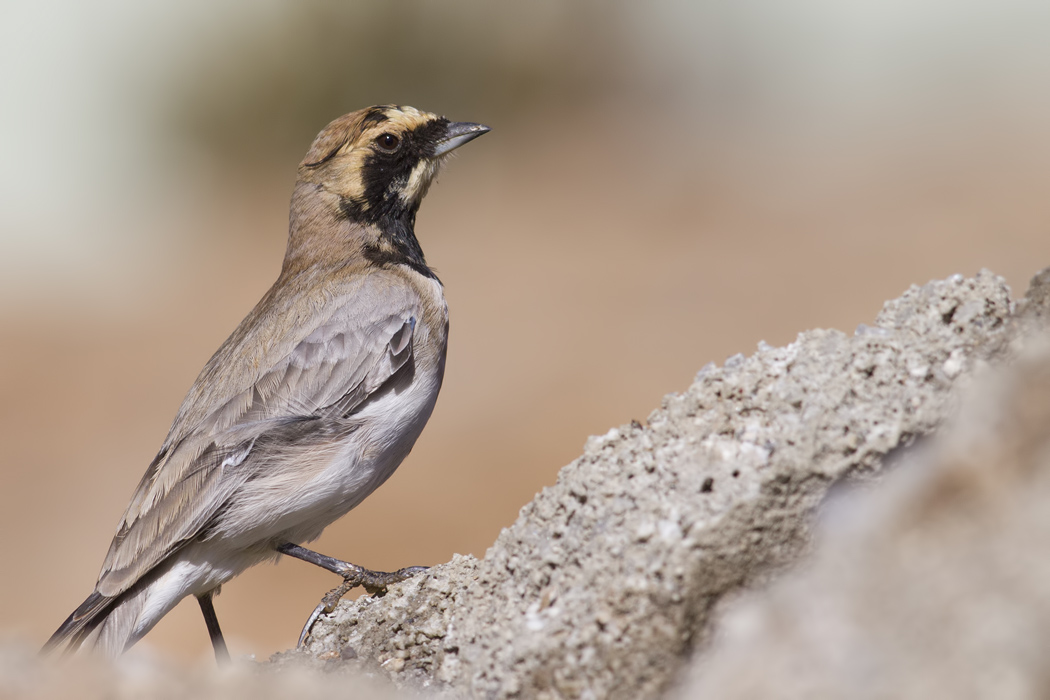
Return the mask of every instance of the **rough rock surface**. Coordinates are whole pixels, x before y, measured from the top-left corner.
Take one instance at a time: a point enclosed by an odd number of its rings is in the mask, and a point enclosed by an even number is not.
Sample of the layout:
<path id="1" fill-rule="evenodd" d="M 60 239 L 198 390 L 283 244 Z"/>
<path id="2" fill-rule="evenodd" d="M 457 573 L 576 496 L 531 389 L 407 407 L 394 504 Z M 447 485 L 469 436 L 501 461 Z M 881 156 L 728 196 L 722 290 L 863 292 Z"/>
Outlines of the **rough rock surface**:
<path id="1" fill-rule="evenodd" d="M 193 669 L 180 668 L 166 660 L 138 652 L 126 656 L 113 663 L 85 657 L 65 658 L 59 664 L 54 656 L 42 658 L 38 648 L 0 640 L 0 698 L 7 700 L 262 700 L 270 699 L 325 700 L 348 697 L 372 700 L 391 700 L 404 696 L 382 679 L 341 672 L 320 674 L 307 669 L 293 667 L 274 669 L 253 664 L 239 663 L 220 669 L 210 666 Z"/>
<path id="2" fill-rule="evenodd" d="M 1011 333 L 1012 302 L 1003 280 L 985 271 L 972 279 L 960 276 L 910 289 L 900 298 L 887 303 L 872 327 L 862 326 L 851 336 L 835 331 L 809 331 L 784 348 L 761 347 L 753 357 L 734 356 L 722 367 L 706 366 L 686 393 L 668 396 L 646 425 L 627 425 L 588 441 L 583 456 L 563 469 L 556 485 L 539 493 L 480 561 L 463 556 L 393 588 L 385 597 L 346 602 L 316 623 L 305 649 L 312 658 L 388 675 L 402 688 L 424 687 L 451 696 L 495 698 L 512 697 L 650 698 L 662 695 L 693 651 L 710 640 L 714 605 L 781 570 L 809 547 L 814 511 L 836 482 L 878 473 L 889 451 L 937 428 L 952 411 L 959 384 L 979 365 L 1003 352 Z M 295 661 L 289 653 L 277 665 Z"/>
<path id="3" fill-rule="evenodd" d="M 901 467 L 873 492 L 846 496 L 830 505 L 819 532 L 817 553 L 811 565 L 782 579 L 769 590 L 741 601 L 727 613 L 718 644 L 692 670 L 677 698 L 982 698 L 1013 699 L 1050 697 L 1050 544 L 1050 345 L 1045 338 L 1009 369 L 993 374 L 967 402 L 959 420 L 938 439 L 902 459 Z M 1045 304 L 1033 314 L 1046 324 Z"/>

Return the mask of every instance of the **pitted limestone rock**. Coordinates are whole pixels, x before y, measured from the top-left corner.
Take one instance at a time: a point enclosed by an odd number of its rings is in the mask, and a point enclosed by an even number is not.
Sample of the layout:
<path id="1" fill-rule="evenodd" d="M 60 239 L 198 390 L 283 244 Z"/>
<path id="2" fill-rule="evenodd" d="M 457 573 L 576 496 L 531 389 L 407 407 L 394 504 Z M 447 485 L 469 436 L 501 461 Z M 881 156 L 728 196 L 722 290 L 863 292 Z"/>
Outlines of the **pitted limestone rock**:
<path id="1" fill-rule="evenodd" d="M 972 278 L 955 277 L 909 289 L 901 298 L 887 303 L 872 326 L 860 326 L 852 336 L 833 330 L 808 331 L 784 348 L 761 347 L 752 357 L 734 356 L 721 367 L 704 367 L 688 391 L 667 396 L 645 425 L 627 425 L 587 441 L 583 455 L 562 470 L 555 485 L 542 490 L 480 560 L 462 556 L 393 588 L 385 597 L 346 602 L 316 624 L 306 651 L 365 669 L 380 669 L 404 687 L 425 687 L 442 695 L 493 698 L 513 697 L 658 698 L 693 650 L 708 638 L 711 608 L 724 597 L 763 580 L 807 549 L 813 511 L 832 485 L 846 478 L 876 475 L 887 452 L 917 436 L 934 430 L 951 411 L 957 386 L 1006 345 L 1013 304 L 1003 281 L 987 271 Z"/>
<path id="2" fill-rule="evenodd" d="M 1007 367 L 999 367 L 968 393 L 960 414 L 933 439 L 901 456 L 901 463 L 878 488 L 843 494 L 823 508 L 815 557 L 768 588 L 741 597 L 720 617 L 718 641 L 707 653 L 699 655 L 670 698 L 813 700 L 847 698 L 1041 698 L 1050 694 L 1045 662 L 1050 648 L 1050 559 L 1045 555 L 1050 534 L 1050 354 L 1045 309 L 1028 305 L 1023 312 L 1035 332 L 1020 337 Z M 1043 298 L 1050 292 L 1050 278 L 1034 280 Z"/>

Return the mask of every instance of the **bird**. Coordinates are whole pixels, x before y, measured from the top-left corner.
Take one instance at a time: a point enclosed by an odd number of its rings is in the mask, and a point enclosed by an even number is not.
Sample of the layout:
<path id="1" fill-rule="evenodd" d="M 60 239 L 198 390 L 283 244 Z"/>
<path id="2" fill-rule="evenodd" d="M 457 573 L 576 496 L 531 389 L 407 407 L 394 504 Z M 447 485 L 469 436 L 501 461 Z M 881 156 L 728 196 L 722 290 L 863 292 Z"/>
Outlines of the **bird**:
<path id="1" fill-rule="evenodd" d="M 310 620 L 352 586 L 362 585 L 372 592 L 421 572 L 425 566 L 378 573 L 302 547 L 319 536 L 325 527 L 358 505 L 390 476 L 409 453 L 432 413 L 443 379 L 448 335 L 448 310 L 441 281 L 427 263 L 415 233 L 416 211 L 449 153 L 491 130 L 483 124 L 455 121 L 407 106 L 377 105 L 339 117 L 320 131 L 299 166 L 290 206 L 288 243 L 278 279 L 205 365 L 180 406 L 167 437 L 139 483 L 119 523 L 93 591 L 48 640 L 43 651 L 94 652 L 113 659 L 129 649 L 184 597 L 197 597 L 218 662 L 231 659 L 211 601 L 224 583 L 253 565 L 289 554 L 344 576 L 344 584 L 327 596 Z"/>

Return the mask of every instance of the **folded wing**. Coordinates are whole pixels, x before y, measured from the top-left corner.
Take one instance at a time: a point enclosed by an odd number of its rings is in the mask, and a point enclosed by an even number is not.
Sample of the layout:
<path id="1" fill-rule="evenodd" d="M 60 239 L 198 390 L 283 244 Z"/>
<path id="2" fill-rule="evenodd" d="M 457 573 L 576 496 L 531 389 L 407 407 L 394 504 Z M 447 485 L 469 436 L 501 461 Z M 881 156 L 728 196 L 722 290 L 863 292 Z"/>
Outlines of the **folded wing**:
<path id="1" fill-rule="evenodd" d="M 96 590 L 106 597 L 118 596 L 171 554 L 204 532 L 212 519 L 250 475 L 249 470 L 239 469 L 261 437 L 293 433 L 296 422 L 349 418 L 370 396 L 410 363 L 419 307 L 414 295 L 395 289 L 384 299 L 364 302 L 357 296 L 347 299 L 267 371 L 253 375 L 253 381 L 226 396 L 194 426 L 180 426 L 178 418 L 164 447 L 144 475 L 118 529 L 104 563 Z"/>

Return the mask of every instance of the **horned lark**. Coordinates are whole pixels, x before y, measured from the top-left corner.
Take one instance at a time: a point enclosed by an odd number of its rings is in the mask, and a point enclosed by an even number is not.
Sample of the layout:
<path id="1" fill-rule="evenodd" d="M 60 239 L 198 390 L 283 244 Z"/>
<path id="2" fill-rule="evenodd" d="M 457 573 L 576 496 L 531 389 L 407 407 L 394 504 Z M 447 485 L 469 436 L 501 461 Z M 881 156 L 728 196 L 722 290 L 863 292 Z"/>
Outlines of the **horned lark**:
<path id="1" fill-rule="evenodd" d="M 372 572 L 299 546 L 318 537 L 326 526 L 356 506 L 388 478 L 408 454 L 432 412 L 443 378 L 448 320 L 442 284 L 426 262 L 414 232 L 415 214 L 446 154 L 490 130 L 481 124 L 456 122 L 406 106 L 371 107 L 336 119 L 319 133 L 300 165 L 291 203 L 288 246 L 278 280 L 207 363 L 181 405 L 166 440 L 140 482 L 120 522 L 94 590 L 53 635 L 45 647 L 92 648 L 112 658 L 130 648 L 186 595 L 198 598 L 218 659 L 229 658 L 211 600 L 222 584 L 249 567 L 284 553 L 316 564 L 344 576 L 345 584 L 332 595 L 358 584 L 375 590 L 421 570 L 417 566 L 391 573 Z"/>

